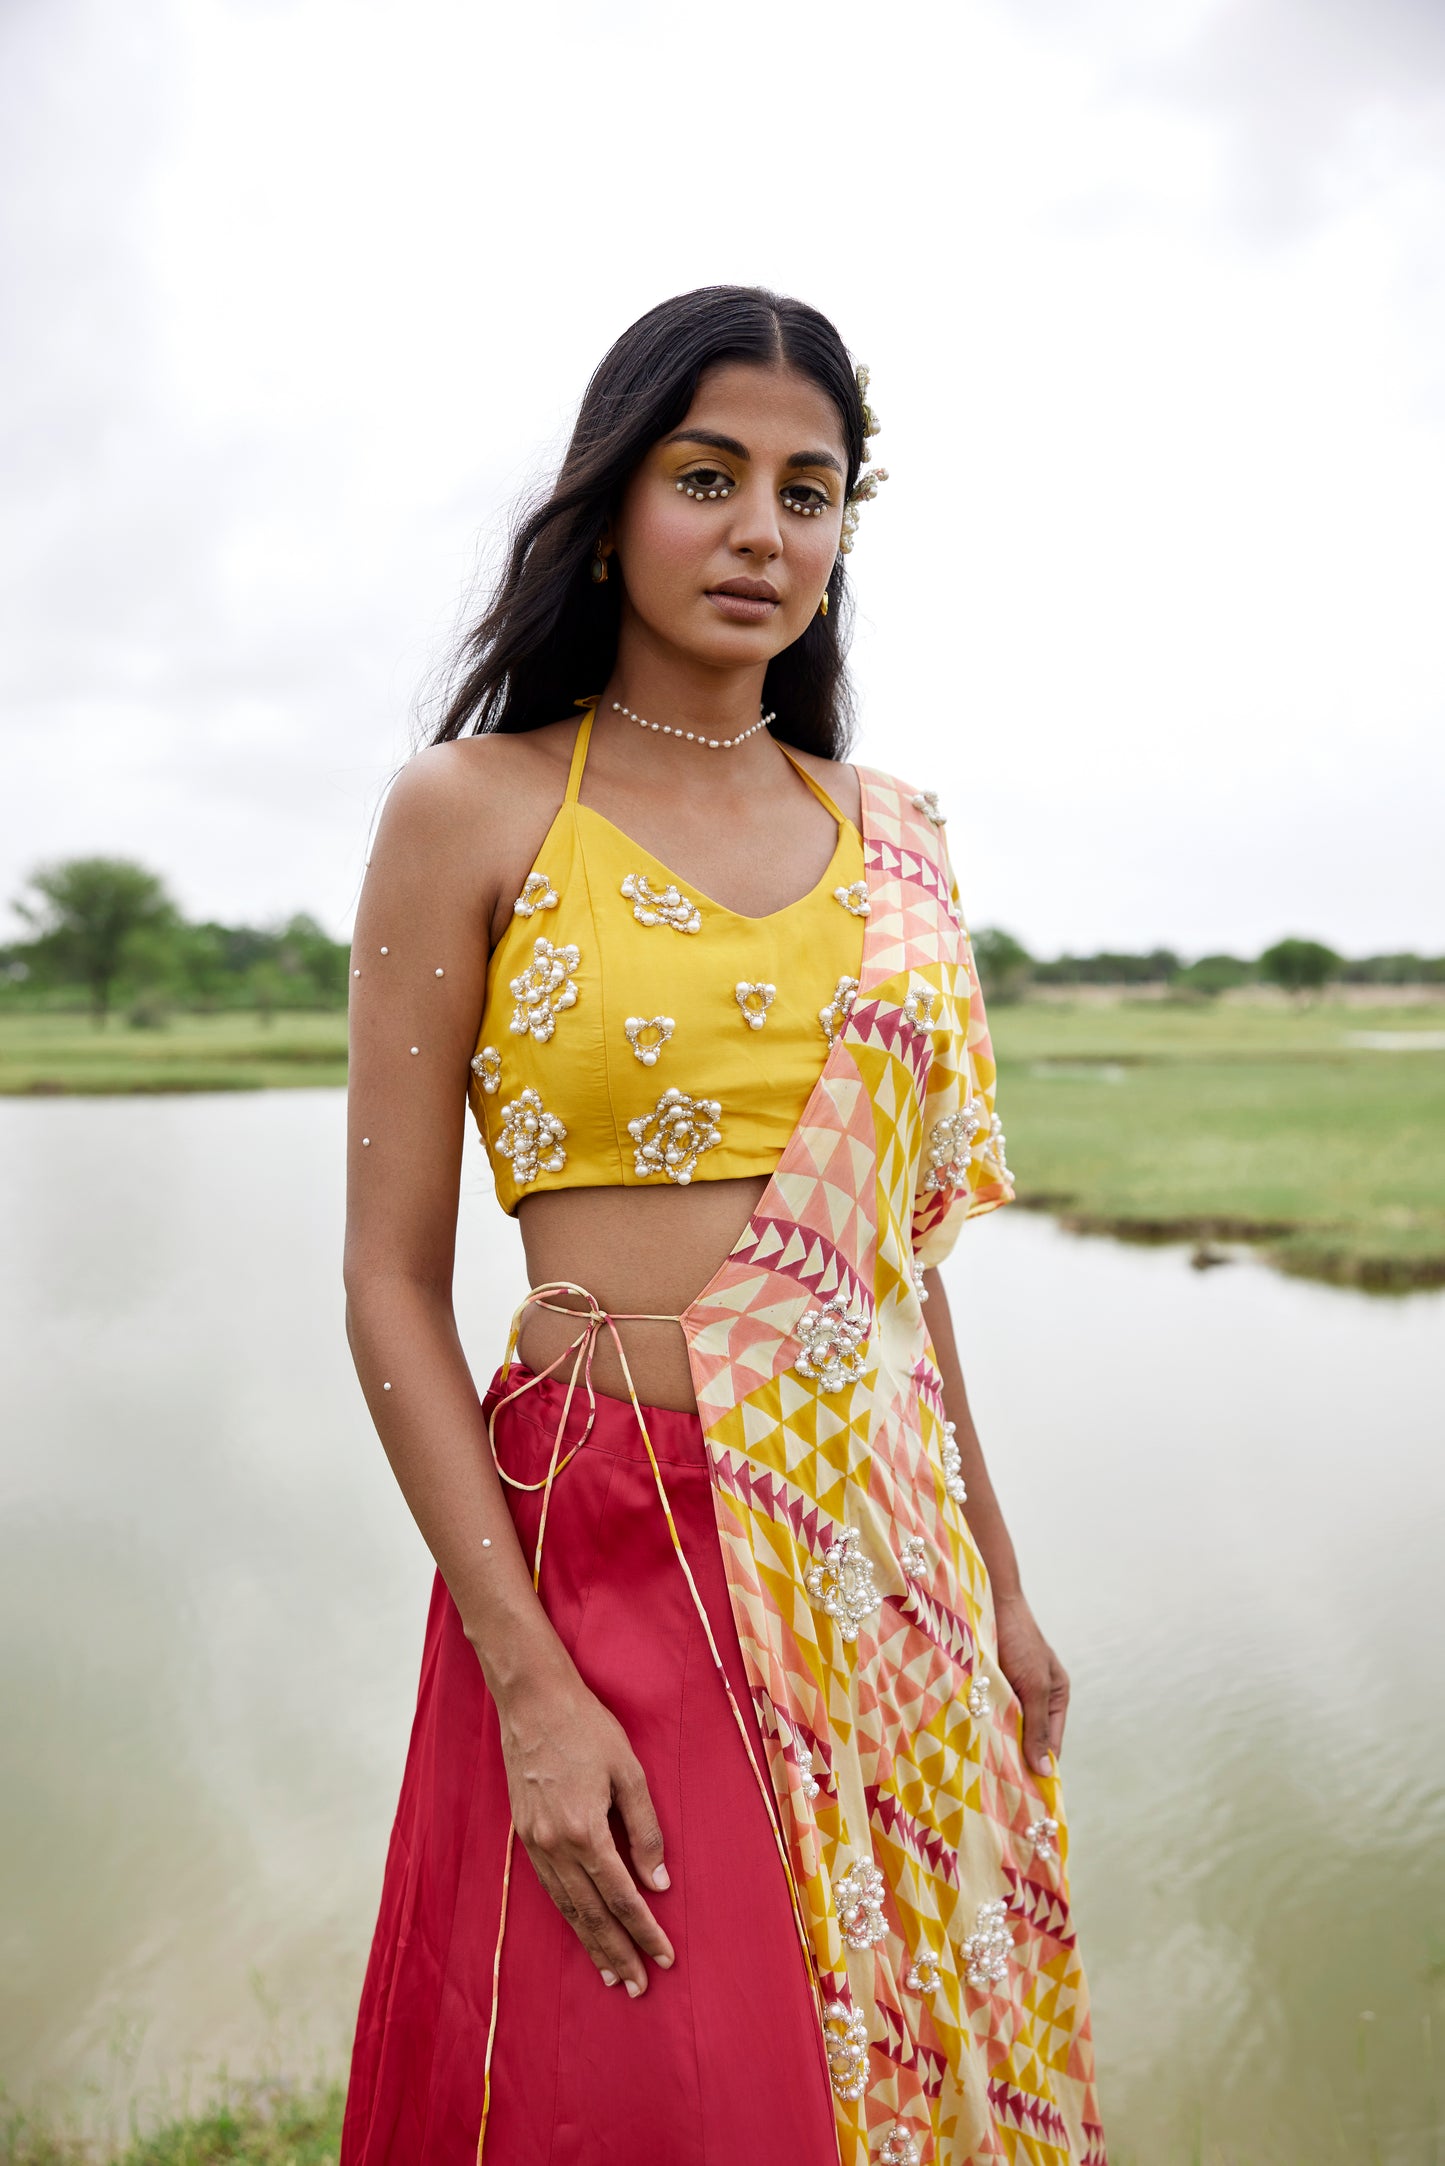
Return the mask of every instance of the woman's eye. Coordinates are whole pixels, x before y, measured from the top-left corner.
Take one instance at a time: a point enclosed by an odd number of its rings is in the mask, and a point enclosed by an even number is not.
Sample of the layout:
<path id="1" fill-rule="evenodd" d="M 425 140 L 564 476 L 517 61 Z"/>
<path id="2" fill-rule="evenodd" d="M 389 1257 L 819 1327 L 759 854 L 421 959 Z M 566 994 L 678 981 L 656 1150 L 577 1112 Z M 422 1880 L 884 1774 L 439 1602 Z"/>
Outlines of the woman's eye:
<path id="1" fill-rule="evenodd" d="M 827 491 L 822 487 L 809 484 L 789 483 L 783 492 L 783 503 L 801 510 L 820 512 L 828 507 L 831 501 Z"/>
<path id="2" fill-rule="evenodd" d="M 730 494 L 733 484 L 731 476 L 720 470 L 707 468 L 688 471 L 682 475 L 676 486 L 686 494 L 706 499 Z"/>

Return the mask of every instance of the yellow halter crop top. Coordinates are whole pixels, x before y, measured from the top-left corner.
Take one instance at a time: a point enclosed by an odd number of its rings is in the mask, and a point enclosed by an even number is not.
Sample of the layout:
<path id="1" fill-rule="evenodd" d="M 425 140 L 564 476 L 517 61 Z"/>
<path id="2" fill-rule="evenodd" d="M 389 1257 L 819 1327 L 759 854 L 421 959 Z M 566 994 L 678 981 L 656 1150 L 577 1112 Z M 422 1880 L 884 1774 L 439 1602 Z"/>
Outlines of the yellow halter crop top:
<path id="1" fill-rule="evenodd" d="M 816 888 L 798 901 L 759 919 L 730 911 L 690 886 L 578 796 L 596 706 L 590 704 L 579 725 L 565 795 L 490 960 L 470 1097 L 502 1205 L 510 1214 L 530 1191 L 771 1175 L 802 1113 L 858 986 L 867 903 L 861 834 L 801 764 L 779 747 L 839 824 L 834 856 Z"/>

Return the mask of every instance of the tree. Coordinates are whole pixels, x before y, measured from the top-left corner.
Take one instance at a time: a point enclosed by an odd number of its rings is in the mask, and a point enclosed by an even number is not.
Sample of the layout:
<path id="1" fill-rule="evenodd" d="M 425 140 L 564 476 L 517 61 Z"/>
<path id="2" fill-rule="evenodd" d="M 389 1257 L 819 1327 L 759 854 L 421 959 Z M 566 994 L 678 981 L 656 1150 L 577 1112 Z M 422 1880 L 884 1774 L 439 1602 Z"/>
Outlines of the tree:
<path id="1" fill-rule="evenodd" d="M 1173 982 L 1180 987 L 1212 998 L 1224 991 L 1244 985 L 1251 978 L 1250 966 L 1242 960 L 1225 953 L 1205 955 L 1177 973 Z"/>
<path id="2" fill-rule="evenodd" d="M 986 997 L 997 1003 L 1021 999 L 1026 991 L 1033 972 L 1033 959 L 1025 947 L 1013 936 L 998 928 L 984 928 L 972 936 L 973 953 Z"/>
<path id="3" fill-rule="evenodd" d="M 96 1028 L 107 1020 L 113 990 L 130 950 L 142 935 L 165 932 L 176 923 L 177 912 L 160 879 L 133 861 L 97 857 L 71 860 L 37 868 L 27 879 L 34 896 L 17 898 L 13 907 L 36 934 L 29 952 L 63 980 L 84 985 L 89 993 Z"/>
<path id="4" fill-rule="evenodd" d="M 1314 992 L 1340 973 L 1343 961 L 1334 951 L 1321 943 L 1296 937 L 1282 940 L 1263 952 L 1259 959 L 1259 971 L 1267 980 L 1290 992 Z"/>

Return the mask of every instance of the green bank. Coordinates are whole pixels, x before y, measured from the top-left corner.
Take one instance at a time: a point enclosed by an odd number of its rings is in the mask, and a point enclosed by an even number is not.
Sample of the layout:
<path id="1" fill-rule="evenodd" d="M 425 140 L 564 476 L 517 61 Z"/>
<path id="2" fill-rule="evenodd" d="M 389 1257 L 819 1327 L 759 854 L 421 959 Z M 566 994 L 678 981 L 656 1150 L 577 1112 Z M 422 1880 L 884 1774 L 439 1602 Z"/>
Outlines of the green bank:
<path id="1" fill-rule="evenodd" d="M 345 2088 L 335 2080 L 302 2085 L 264 2080 L 246 2083 L 219 2083 L 216 2098 L 196 2113 L 163 2118 L 153 2132 L 111 2142 L 87 2139 L 15 2112 L 7 2118 L 0 2107 L 0 2166 L 334 2166 L 339 2154 Z"/>
<path id="2" fill-rule="evenodd" d="M 1202 1264 L 1247 1241 L 1285 1270 L 1382 1291 L 1445 1283 L 1445 1007 L 1432 1003 L 1392 1006 L 1247 1000 L 1202 1003 L 1153 1001 L 1022 1002 L 994 1007 L 991 1020 L 1000 1067 L 999 1096 L 1021 1199 L 1077 1229 L 1139 1240 L 1192 1240 Z"/>
<path id="3" fill-rule="evenodd" d="M 1445 1283 L 1445 1003 L 1358 1004 L 1340 997 L 1305 1003 L 1242 996 L 1225 1000 L 1057 998 L 995 1003 L 991 1017 L 1000 1070 L 1000 1103 L 1022 1202 L 1052 1211 L 1074 1229 L 1140 1240 L 1190 1240 L 1202 1264 L 1244 1241 L 1285 1270 L 1382 1291 Z M 334 1011 L 179 1015 L 159 1027 L 136 1028 L 117 1020 L 98 1030 L 83 1015 L 30 1012 L 0 1016 L 0 1092 L 35 1095 L 226 1090 L 344 1084 L 345 1017 Z"/>

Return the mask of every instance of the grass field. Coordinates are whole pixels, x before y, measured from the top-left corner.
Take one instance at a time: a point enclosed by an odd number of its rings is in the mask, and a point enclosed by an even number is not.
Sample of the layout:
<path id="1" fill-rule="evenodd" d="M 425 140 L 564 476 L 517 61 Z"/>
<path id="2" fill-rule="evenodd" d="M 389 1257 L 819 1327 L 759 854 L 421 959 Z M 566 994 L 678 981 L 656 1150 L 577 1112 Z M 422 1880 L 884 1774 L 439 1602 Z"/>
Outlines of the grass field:
<path id="1" fill-rule="evenodd" d="M 99 1031 L 84 1015 L 17 1013 L 0 1015 L 0 1094 L 121 1094 L 344 1085 L 346 1078 L 346 1018 L 344 1012 L 280 1012 L 268 1024 L 253 1010 L 207 1016 L 182 1014 L 162 1028 L 135 1029 L 118 1018 Z"/>
<path id="2" fill-rule="evenodd" d="M 299 2085 L 262 2081 L 247 2083 L 217 2083 L 217 2098 L 200 2112 L 166 2120 L 155 2131 L 118 2144 L 84 2140 L 14 2114 L 7 2119 L 0 2108 L 0 2166 L 128 2166 L 334 2166 L 339 2154 L 345 2087 L 335 2080 Z"/>
<path id="3" fill-rule="evenodd" d="M 1141 1239 L 1253 1240 L 1283 1269 L 1378 1289 L 1445 1282 L 1445 1008 L 1221 1004 L 1204 1006 L 1150 1002 L 1039 1004 L 995 1007 L 990 1018 L 1000 1063 L 999 1102 L 1021 1200 L 1055 1212 L 1076 1228 Z"/>
<path id="4" fill-rule="evenodd" d="M 999 1102 L 1022 1202 L 1057 1212 L 1070 1226 L 1137 1239 L 1251 1240 L 1288 1271 L 1384 1290 L 1445 1281 L 1445 1005 L 1198 1003 L 1082 1000 L 996 1004 L 991 1016 L 1000 1066 Z M 252 1013 L 179 1018 L 163 1029 L 93 1028 L 83 1016 L 0 1015 L 0 1094 L 191 1091 L 344 1084 L 346 1019 L 340 1014 L 282 1013 L 268 1024 Z"/>

